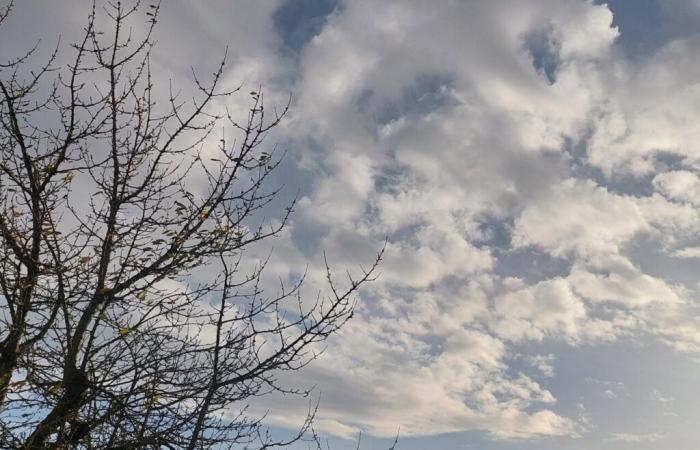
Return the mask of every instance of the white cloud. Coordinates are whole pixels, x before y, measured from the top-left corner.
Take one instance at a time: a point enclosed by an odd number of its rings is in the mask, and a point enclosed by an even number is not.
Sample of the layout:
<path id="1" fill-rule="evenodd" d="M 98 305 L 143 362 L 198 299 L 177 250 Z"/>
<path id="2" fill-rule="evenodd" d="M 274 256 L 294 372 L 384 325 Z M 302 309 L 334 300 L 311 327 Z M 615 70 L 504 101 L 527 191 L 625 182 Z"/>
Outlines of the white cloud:
<path id="1" fill-rule="evenodd" d="M 631 309 L 635 309 L 647 306 L 652 303 L 679 304 L 684 303 L 681 294 L 674 287 L 669 285 L 661 279 L 644 274 L 632 267 L 625 271 L 609 271 L 604 268 L 602 272 L 593 272 L 576 266 L 572 271 L 569 279 L 575 291 L 583 297 L 594 302 L 607 302 L 620 303 Z"/>
<path id="2" fill-rule="evenodd" d="M 645 433 L 614 433 L 610 436 L 609 440 L 615 442 L 641 443 L 646 442 L 654 442 L 659 441 L 665 438 L 664 434 L 659 432 Z"/>
<path id="3" fill-rule="evenodd" d="M 606 101 L 599 104 L 599 113 L 594 118 L 594 131 L 589 150 L 589 161 L 609 173 L 615 172 L 641 175 L 653 172 L 657 165 L 654 159 L 659 152 L 668 152 L 687 159 L 688 163 L 695 164 L 697 160 L 696 144 L 700 135 L 700 128 L 697 123 L 698 99 L 697 81 L 700 74 L 697 64 L 697 46 L 694 38 L 672 41 L 651 57 L 642 61 L 637 67 L 628 67 L 618 64 L 609 74 L 606 90 L 610 95 Z"/>
<path id="4" fill-rule="evenodd" d="M 514 343 L 557 341 L 573 346 L 648 332 L 691 349 L 693 325 L 679 320 L 688 302 L 684 288 L 646 272 L 622 253 L 642 234 L 659 236 L 667 248 L 676 248 L 699 228 L 695 206 L 680 200 L 670 172 L 651 183 L 662 195 L 623 194 L 614 188 L 613 172 L 641 174 L 657 169 L 656 150 L 677 150 L 679 139 L 690 142 L 692 124 L 680 131 L 675 120 L 660 121 L 665 127 L 658 136 L 650 123 L 668 112 L 657 99 L 669 93 L 638 76 L 615 57 L 612 47 L 619 34 L 608 7 L 585 2 L 552 0 L 504 5 L 488 2 L 434 4 L 418 1 L 346 2 L 302 52 L 293 116 L 285 127 L 286 136 L 302 148 L 301 165 L 315 180 L 301 204 L 293 226 L 299 231 L 309 227 L 337 266 L 366 262 L 385 236 L 390 236 L 382 276 L 361 303 L 356 316 L 304 379 L 317 382 L 324 392 L 319 421 L 326 431 L 347 435 L 358 429 L 385 436 L 394 435 L 399 424 L 406 436 L 479 429 L 501 438 L 577 434 L 589 417 L 579 423 L 558 413 L 555 396 L 535 380 L 512 370 L 509 353 Z M 534 282 L 498 276 L 499 245 L 481 225 L 492 219 L 512 232 L 510 250 L 534 247 L 571 264 L 571 270 L 552 278 Z M 527 34 L 549 30 L 558 62 L 552 84 L 533 65 L 536 56 L 523 43 Z M 573 170 L 578 163 L 603 169 L 603 177 L 594 181 Z M 548 360 L 532 360 L 543 376 L 557 378 Z M 642 68 L 645 73 L 661 73 L 658 60 Z M 669 88 L 679 82 L 680 74 L 666 74 Z M 585 147 L 579 156 L 569 152 L 576 145 Z M 680 113 L 690 115 L 687 106 L 678 104 Z M 624 86 L 631 81 L 642 94 Z M 636 111 L 652 111 L 651 120 Z M 270 417 L 288 421 L 286 413 Z"/>
<path id="5" fill-rule="evenodd" d="M 545 191 L 540 199 L 528 205 L 515 223 L 514 243 L 516 246 L 539 245 L 555 255 L 564 255 L 574 252 L 583 257 L 590 257 L 607 253 L 617 253 L 622 245 L 638 233 L 650 229 L 640 208 L 633 198 L 614 194 L 590 181 L 567 179 Z"/>
<path id="6" fill-rule="evenodd" d="M 617 394 L 613 391 L 609 389 L 608 389 L 604 391 L 603 395 L 607 398 L 613 400 L 617 398 Z"/>
<path id="7" fill-rule="evenodd" d="M 537 285 L 508 292 L 495 300 L 495 312 L 497 317 L 495 321 L 495 332 L 501 337 L 512 340 L 519 340 L 524 338 L 540 340 L 547 336 L 556 336 L 576 340 L 580 333 L 581 322 L 586 319 L 586 311 L 583 303 L 572 290 L 569 284 L 564 279 L 555 279 L 538 283 Z"/>
<path id="8" fill-rule="evenodd" d="M 547 377 L 553 377 L 555 373 L 554 365 L 553 364 L 555 360 L 555 355 L 551 354 L 543 355 L 526 356 L 525 361 L 534 367 L 540 372 L 542 376 Z"/>
<path id="9" fill-rule="evenodd" d="M 673 256 L 680 258 L 691 259 L 696 259 L 700 258 L 700 247 L 688 247 L 686 248 L 680 249 L 673 252 Z"/>
<path id="10" fill-rule="evenodd" d="M 700 201 L 700 179 L 692 172 L 684 170 L 673 171 L 665 172 L 655 176 L 653 180 L 653 184 L 657 190 L 670 199 L 679 201 L 692 203 L 697 205 Z"/>

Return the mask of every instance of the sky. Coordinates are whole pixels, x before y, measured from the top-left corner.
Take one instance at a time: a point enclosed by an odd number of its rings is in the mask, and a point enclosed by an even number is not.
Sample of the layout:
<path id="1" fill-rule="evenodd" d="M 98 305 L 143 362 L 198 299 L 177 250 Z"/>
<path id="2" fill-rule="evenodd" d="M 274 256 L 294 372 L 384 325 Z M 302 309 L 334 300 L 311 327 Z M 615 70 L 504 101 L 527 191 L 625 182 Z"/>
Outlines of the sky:
<path id="1" fill-rule="evenodd" d="M 350 449 L 361 431 L 364 449 L 383 449 L 400 433 L 400 449 L 558 450 L 695 449 L 700 438 L 700 283 L 700 2 L 696 0 L 519 0 L 515 1 L 425 0 L 170 0 L 163 2 L 153 63 L 158 75 L 186 87 L 193 81 L 190 69 L 212 71 L 228 46 L 227 83 L 264 90 L 267 105 L 283 105 L 292 93 L 291 113 L 269 139 L 287 154 L 273 181 L 284 187 L 278 207 L 298 193 L 300 200 L 289 227 L 259 255 L 274 249 L 268 275 L 286 278 L 308 268 L 307 294 L 323 288 L 323 252 L 335 269 L 354 269 L 369 262 L 387 240 L 380 278 L 361 291 L 354 319 L 328 343 L 322 357 L 300 372 L 283 375 L 288 385 L 315 386 L 314 396 L 320 403 L 316 426 L 335 449 Z M 42 51 L 50 51 L 60 34 L 63 43 L 75 40 L 88 14 L 89 2 L 21 0 L 0 33 L 1 57 L 19 53 L 40 38 Z M 253 405 L 280 434 L 302 422 L 310 399 L 270 398 Z M 246 94 L 230 100 L 245 109 Z"/>

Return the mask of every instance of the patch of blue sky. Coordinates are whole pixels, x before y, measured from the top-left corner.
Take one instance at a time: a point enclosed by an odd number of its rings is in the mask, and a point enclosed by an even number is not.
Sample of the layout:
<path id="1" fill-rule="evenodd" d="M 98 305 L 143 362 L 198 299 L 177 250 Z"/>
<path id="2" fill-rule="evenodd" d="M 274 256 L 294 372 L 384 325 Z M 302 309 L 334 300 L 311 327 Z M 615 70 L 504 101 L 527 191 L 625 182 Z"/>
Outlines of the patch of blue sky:
<path id="1" fill-rule="evenodd" d="M 651 276 L 662 278 L 676 284 L 681 284 L 687 289 L 698 289 L 698 273 L 700 273 L 700 258 L 686 258 L 674 256 L 674 252 L 685 249 L 700 247 L 700 237 L 693 235 L 688 236 L 684 241 L 674 243 L 674 247 L 669 248 L 661 242 L 664 237 L 654 234 L 643 234 L 638 236 L 629 243 L 624 250 L 624 255 L 645 273 Z"/>
<path id="2" fill-rule="evenodd" d="M 557 71 L 561 63 L 559 53 L 560 47 L 560 43 L 555 39 L 553 27 L 549 26 L 539 30 L 535 30 L 523 36 L 523 47 L 531 57 L 534 68 L 548 80 L 549 84 L 553 84 L 556 80 Z"/>
<path id="3" fill-rule="evenodd" d="M 310 40 L 320 32 L 328 17 L 338 6 L 339 0 L 285 0 L 281 7 L 276 11 L 273 17 L 275 26 L 284 44 L 285 49 L 295 54 L 299 54 Z"/>
<path id="4" fill-rule="evenodd" d="M 696 34 L 700 31 L 700 9 L 690 1 L 680 0 L 596 0 L 596 4 L 607 4 L 613 14 L 613 25 L 618 27 L 620 34 L 616 44 L 622 48 L 626 56 L 634 60 L 644 59 L 671 41 L 683 37 Z"/>
<path id="5" fill-rule="evenodd" d="M 521 279 L 528 283 L 535 283 L 557 277 L 564 277 L 568 275 L 572 266 L 572 262 L 563 258 L 555 257 L 546 252 L 534 247 L 528 247 L 513 250 L 495 249 L 493 253 L 496 258 L 496 263 L 494 269 L 494 273 L 502 277 L 516 277 Z"/>
<path id="6" fill-rule="evenodd" d="M 371 117 L 375 126 L 379 128 L 404 116 L 413 117 L 424 116 L 441 108 L 442 107 L 455 104 L 456 100 L 449 94 L 453 81 L 449 75 L 437 72 L 422 74 L 418 76 L 408 85 L 401 89 L 397 98 L 383 98 L 378 96 L 371 90 L 366 90 L 358 97 L 357 108 Z"/>

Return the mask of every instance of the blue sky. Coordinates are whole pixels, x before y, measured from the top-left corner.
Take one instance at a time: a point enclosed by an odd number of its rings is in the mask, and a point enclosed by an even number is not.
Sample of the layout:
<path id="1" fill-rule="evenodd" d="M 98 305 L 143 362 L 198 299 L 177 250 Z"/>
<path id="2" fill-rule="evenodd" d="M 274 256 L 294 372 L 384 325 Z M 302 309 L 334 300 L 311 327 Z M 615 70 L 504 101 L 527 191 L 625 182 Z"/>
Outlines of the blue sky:
<path id="1" fill-rule="evenodd" d="M 700 389 L 698 385 L 700 270 L 700 35 L 700 2 L 692 0 L 525 0 L 517 1 L 337 0 L 193 1 L 164 1 L 153 70 L 185 87 L 191 82 L 190 65 L 205 72 L 229 46 L 228 83 L 263 87 L 268 104 L 281 104 L 293 93 L 292 112 L 270 140 L 286 150 L 288 155 L 275 180 L 291 198 L 298 190 L 302 197 L 291 225 L 274 245 L 270 279 L 285 278 L 309 266 L 307 293 L 323 288 L 322 252 L 337 267 L 355 267 L 370 260 L 385 238 L 389 239 L 381 277 L 361 293 L 355 318 L 329 343 L 323 356 L 300 373 L 286 375 L 289 385 L 315 386 L 321 402 L 316 426 L 336 450 L 350 449 L 359 431 L 366 449 L 385 449 L 400 428 L 400 449 L 558 450 L 695 449 L 700 437 Z M 3 33 L 24 39 L 2 42 L 3 57 L 39 37 L 49 42 L 59 34 L 68 42 L 86 14 L 85 2 L 74 0 L 58 6 L 32 0 L 19 2 Z M 251 406 L 281 434 L 304 418 L 309 399 L 268 398 Z M 245 98 L 232 108 L 246 109 Z"/>

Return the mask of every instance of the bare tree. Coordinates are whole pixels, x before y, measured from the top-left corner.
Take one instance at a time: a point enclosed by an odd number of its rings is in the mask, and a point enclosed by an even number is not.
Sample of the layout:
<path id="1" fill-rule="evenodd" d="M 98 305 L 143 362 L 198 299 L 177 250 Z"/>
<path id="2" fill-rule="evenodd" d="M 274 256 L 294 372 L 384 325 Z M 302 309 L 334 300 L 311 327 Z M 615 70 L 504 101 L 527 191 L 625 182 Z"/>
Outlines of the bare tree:
<path id="1" fill-rule="evenodd" d="M 300 295 L 301 279 L 282 284 L 273 292 L 261 282 L 266 260 L 251 266 L 245 252 L 254 244 L 276 236 L 287 223 L 293 202 L 274 220 L 259 219 L 279 191 L 268 187 L 267 179 L 281 159 L 263 141 L 288 110 L 264 109 L 262 92 L 245 93 L 251 107 L 243 122 L 212 106 L 239 91 L 222 89 L 223 60 L 207 82 L 195 76 L 196 99 L 185 103 L 171 88 L 165 107 L 156 107 L 150 57 L 159 5 L 126 6 L 117 1 L 98 11 L 94 4 L 70 65 L 58 68 L 56 52 L 37 70 L 26 69 L 36 55 L 35 48 L 0 68 L 0 447 L 25 449 L 268 448 L 284 446 L 311 433 L 313 410 L 288 441 L 274 441 L 260 417 L 247 412 L 251 398 L 275 391 L 305 393 L 277 382 L 281 371 L 298 370 L 317 356 L 318 345 L 350 319 L 354 306 L 353 293 L 372 277 L 382 254 L 355 278 L 349 275 L 338 285 L 327 269 L 328 293 L 309 301 Z M 98 15 L 110 24 L 104 32 L 98 29 Z M 0 12 L 0 22 L 8 15 L 9 7 Z M 192 189 L 193 178 L 205 188 Z"/>

